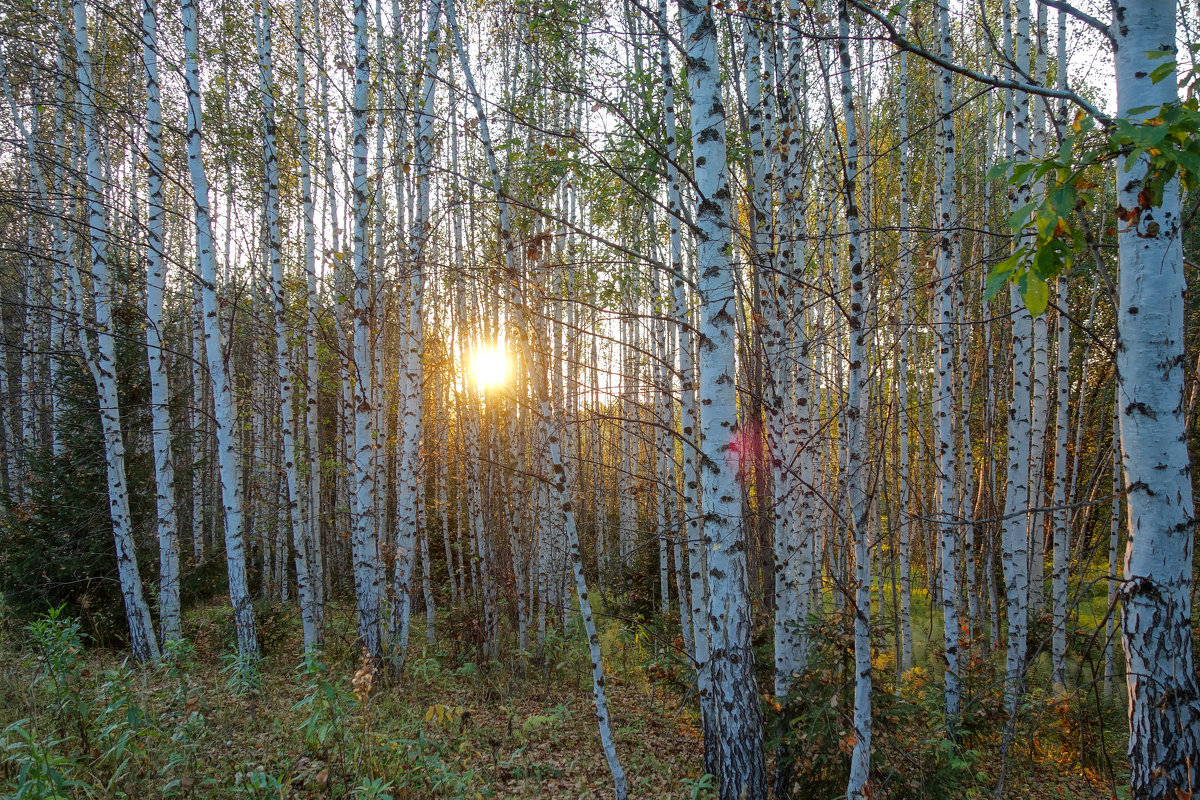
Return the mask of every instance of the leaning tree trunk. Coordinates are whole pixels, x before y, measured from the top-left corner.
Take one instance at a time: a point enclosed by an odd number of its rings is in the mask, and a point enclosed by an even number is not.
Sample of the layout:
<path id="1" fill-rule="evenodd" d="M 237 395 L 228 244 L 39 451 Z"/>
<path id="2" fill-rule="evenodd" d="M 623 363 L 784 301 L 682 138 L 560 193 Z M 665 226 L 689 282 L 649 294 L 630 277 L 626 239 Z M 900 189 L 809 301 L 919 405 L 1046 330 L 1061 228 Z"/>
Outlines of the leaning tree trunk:
<path id="1" fill-rule="evenodd" d="M 1118 201 L 1128 221 L 1119 234 L 1120 255 L 1117 366 L 1121 442 L 1128 518 L 1128 541 L 1124 568 L 1122 636 L 1126 656 L 1130 730 L 1129 750 L 1133 796 L 1139 800 L 1185 797 L 1200 789 L 1200 693 L 1194 668 L 1191 596 L 1195 520 L 1184 408 L 1184 298 L 1186 290 L 1181 243 L 1180 188 L 1176 178 L 1164 186 L 1159 206 L 1146 201 L 1148 159 L 1144 155 L 1134 162 L 1122 161 L 1117 173 Z M 1175 70 L 1157 82 L 1149 76 L 1159 62 L 1149 59 L 1148 52 L 1175 53 L 1175 4 L 1167 0 L 1147 0 L 1136 5 L 1114 4 L 1113 28 L 1116 35 L 1116 77 L 1119 114 L 1138 120 L 1154 115 L 1155 110 L 1130 114 L 1131 109 L 1177 102 Z"/>
<path id="2" fill-rule="evenodd" d="M 247 579 L 241 470 L 237 449 L 237 428 L 231 388 L 220 335 L 218 298 L 216 289 L 217 275 L 210 215 L 209 186 L 201 156 L 202 134 L 202 118 L 199 67 L 199 34 L 195 0 L 181 0 L 185 42 L 185 74 L 187 86 L 187 124 L 186 131 L 188 162 L 194 195 L 196 232 L 203 314 L 203 337 L 213 394 L 221 499 L 223 510 L 229 592 L 234 612 L 239 653 L 246 655 L 258 653 L 257 634 Z"/>
<path id="3" fill-rule="evenodd" d="M 86 202 L 95 311 L 96 344 L 93 374 L 99 396 L 101 422 L 104 436 L 110 507 L 119 578 L 134 655 L 139 661 L 157 660 L 160 655 L 149 610 L 143 595 L 133 535 L 117 385 L 116 327 L 113 311 L 113 282 L 107 258 L 108 230 L 103 206 L 104 193 L 95 91 L 84 0 L 73 0 L 78 108 L 84 133 L 86 173 Z M 77 285 L 76 304 L 80 304 L 82 287 Z"/>

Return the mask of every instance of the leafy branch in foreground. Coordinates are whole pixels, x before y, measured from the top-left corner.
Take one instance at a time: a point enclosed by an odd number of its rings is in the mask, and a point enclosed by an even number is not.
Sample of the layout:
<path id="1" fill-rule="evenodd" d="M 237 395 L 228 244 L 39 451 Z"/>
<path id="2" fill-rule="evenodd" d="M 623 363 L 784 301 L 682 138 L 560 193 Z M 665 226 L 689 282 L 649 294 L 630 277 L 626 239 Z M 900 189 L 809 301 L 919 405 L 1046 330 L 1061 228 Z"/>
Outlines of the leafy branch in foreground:
<path id="1" fill-rule="evenodd" d="M 1054 154 L 1032 161 L 998 163 L 988 172 L 988 180 L 1004 178 L 1011 187 L 1048 180 L 1048 188 L 1040 197 L 1011 213 L 1008 223 L 1015 239 L 1013 251 L 991 269 L 985 296 L 990 301 L 1007 284 L 1014 283 L 1028 310 L 1036 316 L 1044 311 L 1049 301 L 1048 282 L 1074 266 L 1075 254 L 1088 246 L 1085 227 L 1074 219 L 1076 213 L 1096 205 L 1095 190 L 1101 185 L 1089 176 L 1120 160 L 1126 172 L 1140 159 L 1146 158 L 1147 170 L 1135 208 L 1116 207 L 1115 217 L 1138 235 L 1151 238 L 1159 233 L 1158 222 L 1149 222 L 1144 231 L 1137 230 L 1142 213 L 1161 204 L 1165 187 L 1177 177 L 1185 190 L 1192 191 L 1200 182 L 1200 69 L 1192 68 L 1186 81 L 1186 98 L 1170 104 L 1133 108 L 1106 128 L 1098 127 L 1095 118 L 1079 111 Z M 1174 73 L 1176 60 L 1168 58 L 1150 74 L 1155 83 Z M 1164 50 L 1147 53 L 1151 59 L 1162 59 L 1170 54 Z"/>

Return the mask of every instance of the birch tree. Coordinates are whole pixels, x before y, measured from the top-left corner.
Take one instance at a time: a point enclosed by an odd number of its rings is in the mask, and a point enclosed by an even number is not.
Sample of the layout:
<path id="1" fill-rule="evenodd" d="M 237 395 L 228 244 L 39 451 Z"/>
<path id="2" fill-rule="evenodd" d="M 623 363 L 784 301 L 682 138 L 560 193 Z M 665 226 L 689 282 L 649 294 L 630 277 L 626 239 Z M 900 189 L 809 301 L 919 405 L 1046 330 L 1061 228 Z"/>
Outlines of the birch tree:
<path id="1" fill-rule="evenodd" d="M 574 573 L 577 597 L 588 643 L 593 681 L 593 694 L 601 743 L 613 778 L 615 800 L 625 800 L 627 793 L 626 777 L 617 755 L 610 725 L 602 654 L 590 603 L 575 520 L 573 490 L 561 453 L 558 434 L 551 429 L 552 416 L 544 371 L 536 359 L 536 354 L 545 350 L 530 340 L 538 337 L 534 322 L 523 299 L 516 277 L 514 249 L 507 197 L 503 189 L 494 149 L 489 133 L 483 100 L 476 86 L 455 14 L 455 0 L 446 0 L 445 10 L 467 89 L 476 109 L 479 133 L 486 157 L 490 179 L 499 207 L 501 245 L 503 250 L 511 302 L 518 314 L 524 333 L 520 338 L 521 349 L 530 381 L 536 392 L 538 403 L 538 424 L 547 443 L 552 472 L 551 485 L 564 518 L 566 536 Z"/>
<path id="2" fill-rule="evenodd" d="M 246 657 L 258 653 L 258 643 L 255 622 L 247 578 L 241 464 L 238 451 L 235 411 L 220 329 L 220 309 L 217 293 L 217 273 L 210 214 L 209 186 L 202 158 L 202 117 L 199 66 L 199 34 L 195 0 L 181 0 L 185 53 L 184 71 L 187 91 L 187 120 L 186 131 L 188 163 L 193 193 L 197 258 L 200 268 L 199 281 L 203 316 L 202 326 L 205 354 L 212 391 L 221 501 L 223 512 L 227 571 L 239 653 Z"/>
<path id="3" fill-rule="evenodd" d="M 691 115 L 693 166 L 696 196 L 694 227 L 699 278 L 697 288 L 699 304 L 697 397 L 700 405 L 698 440 L 700 452 L 702 535 L 706 551 L 709 595 L 708 618 L 713 693 L 718 711 L 718 781 L 721 800 L 761 800 L 767 796 L 761 720 L 751 644 L 750 589 L 735 453 L 739 444 L 734 369 L 737 296 L 731 262 L 730 197 L 726 162 L 725 110 L 721 88 L 718 40 L 711 0 L 680 0 Z"/>
<path id="4" fill-rule="evenodd" d="M 144 0 L 142 8 L 142 59 L 145 72 L 146 100 L 146 140 L 148 213 L 146 227 L 146 313 L 145 338 L 150 379 L 158 538 L 160 554 L 159 584 L 159 609 L 163 645 L 181 638 L 180 577 L 178 531 L 168 383 L 163 342 L 163 294 L 166 280 L 163 255 L 163 159 L 161 141 L 162 117 L 157 60 L 157 17 L 156 0 Z"/>
<path id="5" fill-rule="evenodd" d="M 376 445 L 375 416 L 372 404 L 375 397 L 372 386 L 373 361 L 371 352 L 373 299 L 367 254 L 368 189 L 367 168 L 367 119 L 370 84 L 367 11 L 366 0 L 355 0 L 353 17 L 355 65 L 352 114 L 353 172 L 352 190 L 353 238 L 353 378 L 352 416 L 354 428 L 352 550 L 358 632 L 362 645 L 371 658 L 378 662 L 384 658 L 381 619 L 382 568 L 379 545 L 378 524 L 374 509 L 375 482 L 374 453 Z"/>
<path id="6" fill-rule="evenodd" d="M 113 280 L 108 260 L 109 228 L 104 206 L 105 191 L 101 163 L 100 121 L 97 106 L 92 55 L 89 43 L 87 11 L 84 0 L 72 0 L 76 72 L 76 88 L 79 122 L 83 130 L 88 248 L 94 304 L 96 339 L 95 350 L 85 346 L 84 352 L 98 392 L 105 451 L 109 503 L 120 584 L 134 657 L 140 661 L 158 660 L 160 654 L 149 609 L 144 598 L 134 542 L 117 380 L 116 329 Z M 81 344 L 86 344 L 85 322 L 81 308 L 83 287 L 76 268 L 76 300 Z"/>
<path id="7" fill-rule="evenodd" d="M 1184 379 L 1183 332 L 1185 284 L 1181 246 L 1180 192 L 1177 178 L 1164 184 L 1159 203 L 1148 202 L 1148 156 L 1119 160 L 1116 178 L 1118 204 L 1129 216 L 1120 231 L 1116 368 L 1123 472 L 1129 533 L 1120 596 L 1129 704 L 1131 781 L 1134 798 L 1151 800 L 1183 796 L 1200 786 L 1200 694 L 1193 659 L 1191 592 L 1195 521 L 1183 401 Z M 1175 5 L 1167 0 L 1147 0 L 1139 5 L 1119 3 L 1112 7 L 1118 112 L 1121 117 L 1140 122 L 1154 113 L 1143 109 L 1177 101 L 1175 70 L 1169 68 L 1156 83 L 1150 53 L 1175 51 Z"/>

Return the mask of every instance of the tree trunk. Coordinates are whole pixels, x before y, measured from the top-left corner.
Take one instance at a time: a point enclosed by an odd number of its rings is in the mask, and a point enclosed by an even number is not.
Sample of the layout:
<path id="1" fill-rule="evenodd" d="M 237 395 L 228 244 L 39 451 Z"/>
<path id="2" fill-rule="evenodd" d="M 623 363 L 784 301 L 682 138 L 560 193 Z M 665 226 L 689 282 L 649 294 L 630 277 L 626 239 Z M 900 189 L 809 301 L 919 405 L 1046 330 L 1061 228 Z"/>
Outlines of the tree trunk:
<path id="1" fill-rule="evenodd" d="M 767 795 L 760 712 L 752 649 L 746 530 L 741 515 L 741 494 L 735 452 L 747 443 L 739 433 L 734 375 L 736 298 L 735 281 L 730 258 L 730 196 L 726 165 L 725 118 L 718 54 L 718 39 L 710 0 L 680 0 L 690 98 L 696 204 L 695 218 L 700 314 L 697 396 L 700 404 L 699 437 L 702 502 L 702 535 L 708 557 L 710 659 L 714 697 L 718 708 L 718 778 L 721 800 L 761 800 Z"/>
<path id="2" fill-rule="evenodd" d="M 1120 162 L 1117 175 L 1118 202 L 1132 217 L 1119 234 L 1120 255 L 1117 366 L 1120 427 L 1129 533 L 1124 568 L 1122 634 L 1126 657 L 1130 731 L 1129 750 L 1133 796 L 1138 800 L 1183 797 L 1200 788 L 1200 696 L 1193 659 L 1191 594 L 1195 521 L 1184 411 L 1184 297 L 1186 290 L 1181 247 L 1180 192 L 1176 177 L 1165 185 L 1160 206 L 1149 206 L 1139 197 L 1147 181 L 1148 159 L 1144 155 L 1134 162 Z M 1175 70 L 1155 82 L 1149 52 L 1175 53 L 1175 4 L 1166 0 L 1148 0 L 1135 6 L 1119 3 L 1113 6 L 1118 113 L 1136 120 L 1154 115 L 1155 109 L 1132 114 L 1129 109 L 1177 102 Z"/>

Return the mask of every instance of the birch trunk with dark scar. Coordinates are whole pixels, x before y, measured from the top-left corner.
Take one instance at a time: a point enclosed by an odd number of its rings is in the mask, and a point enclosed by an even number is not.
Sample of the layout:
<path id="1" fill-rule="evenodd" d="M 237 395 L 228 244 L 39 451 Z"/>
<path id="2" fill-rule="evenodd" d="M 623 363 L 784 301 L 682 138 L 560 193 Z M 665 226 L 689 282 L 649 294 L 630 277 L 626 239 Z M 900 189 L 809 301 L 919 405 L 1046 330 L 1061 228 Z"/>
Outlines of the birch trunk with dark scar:
<path id="1" fill-rule="evenodd" d="M 911 616 L 911 525 L 908 376 L 911 333 L 909 329 L 912 256 L 912 232 L 910 228 L 909 164 L 911 152 L 908 129 L 908 53 L 902 50 L 899 56 L 899 105 L 898 136 L 900 148 L 899 165 L 899 261 L 901 309 L 899 323 L 899 362 L 896 378 L 899 410 L 897 423 L 899 442 L 899 516 L 898 522 L 901 646 L 900 671 L 902 675 L 912 669 L 913 647 Z M 901 20 L 901 32 L 903 36 L 907 21 L 907 16 Z"/>
<path id="2" fill-rule="evenodd" d="M 945 669 L 945 712 L 948 729 L 952 736 L 959 716 L 960 700 L 958 648 L 959 640 L 957 563 L 958 559 L 958 527 L 954 518 L 956 465 L 953 424 L 955 395 L 953 382 L 955 329 L 953 295 L 961 267 L 961 247 L 958 226 L 955 178 L 955 134 L 953 116 L 953 73 L 943 68 L 940 75 L 938 134 L 942 153 L 942 174 L 938 193 L 939 243 L 937 258 L 939 273 L 939 306 L 936 330 L 938 387 L 934 411 L 937 421 L 937 490 L 939 503 L 938 550 L 940 561 L 940 597 L 942 601 Z M 941 57 L 948 61 L 953 57 L 948 0 L 938 2 L 939 33 Z"/>
<path id="3" fill-rule="evenodd" d="M 320 533 L 321 462 L 322 458 L 319 438 L 319 377 L 317 347 L 319 301 L 316 277 L 316 231 L 312 179 L 312 157 L 308 123 L 307 87 L 307 63 L 303 35 L 304 0 L 295 0 L 293 11 L 293 34 L 295 41 L 297 132 L 299 156 L 301 200 L 303 212 L 303 265 L 306 289 L 305 343 L 306 375 L 304 420 L 307 438 L 304 453 L 308 476 L 303 509 L 303 533 L 311 610 L 314 626 L 312 646 L 320 648 L 323 636 L 324 597 L 323 558 Z"/>
<path id="4" fill-rule="evenodd" d="M 1033 319 L 1032 336 L 1030 471 L 1029 486 L 1029 507 L 1036 508 L 1045 507 L 1046 428 L 1048 423 L 1049 373 L 1049 345 L 1047 315 L 1043 313 Z M 1029 565 L 1028 588 L 1028 612 L 1031 617 L 1037 618 L 1045 607 L 1044 562 L 1045 548 L 1044 511 L 1033 511 L 1028 519 L 1028 557 Z M 1045 85 L 1048 72 L 1047 45 L 1047 6 L 1042 0 L 1038 0 L 1035 29 L 1034 84 Z M 1047 120 L 1045 98 L 1038 97 L 1033 101 L 1031 138 L 1032 156 L 1035 161 L 1043 159 L 1047 152 Z M 1041 201 L 1046 191 L 1045 178 L 1034 180 L 1030 198 Z"/>
<path id="5" fill-rule="evenodd" d="M 838 45 L 841 77 L 841 94 L 845 133 L 845 154 L 842 197 L 847 225 L 847 256 L 851 286 L 848 326 L 850 339 L 846 420 L 847 461 L 844 473 L 854 547 L 854 593 L 855 689 L 854 693 L 853 744 L 847 790 L 848 800 L 870 797 L 868 783 L 872 725 L 871 708 L 872 674 L 869 630 L 871 611 L 871 555 L 868 525 L 869 509 L 865 488 L 865 466 L 867 443 L 865 424 L 868 401 L 866 386 L 868 374 L 865 347 L 867 313 L 864 306 L 867 298 L 863 260 L 859 239 L 859 211 L 857 203 L 858 144 L 849 42 L 850 17 L 848 0 L 840 0 Z"/>
<path id="6" fill-rule="evenodd" d="M 1067 275 L 1060 275 L 1057 280 L 1057 352 L 1055 446 L 1053 499 L 1053 538 L 1052 593 L 1053 619 L 1052 645 L 1053 685 L 1066 688 L 1066 630 L 1068 609 L 1069 513 L 1067 509 L 1067 447 L 1069 416 L 1070 374 L 1070 326 L 1066 315 L 1069 297 Z M 1067 89 L 1067 26 L 1065 13 L 1059 10 L 1057 35 L 1058 89 Z M 1064 99 L 1058 106 L 1055 124 L 1060 137 L 1067 133 L 1067 105 Z"/>
<path id="7" fill-rule="evenodd" d="M 660 67 L 664 90 L 664 120 L 666 136 L 672 308 L 672 315 L 678 338 L 683 502 L 683 518 L 678 535 L 684 539 L 688 555 L 686 603 L 684 590 L 680 590 L 681 620 L 688 652 L 695 664 L 705 746 L 705 768 L 711 774 L 715 774 L 717 761 L 715 748 L 717 711 L 714 704 L 709 663 L 709 640 L 706 614 L 707 602 L 701 551 L 700 490 L 697 453 L 698 416 L 695 391 L 694 333 L 683 254 L 681 224 L 682 206 L 676 122 L 674 81 L 668 46 L 666 0 L 659 0 L 659 45 Z"/>
<path id="8" fill-rule="evenodd" d="M 1137 800 L 1184 797 L 1200 788 L 1200 694 L 1194 665 L 1191 596 L 1195 519 L 1184 407 L 1184 315 L 1186 286 L 1181 242 L 1180 189 L 1177 177 L 1165 184 L 1160 204 L 1147 206 L 1142 200 L 1148 176 L 1148 156 L 1120 163 L 1116 172 L 1118 204 L 1130 217 L 1119 233 L 1120 259 L 1116 367 L 1128 534 L 1121 599 L 1123 608 L 1121 629 L 1126 658 L 1130 732 L 1129 747 L 1132 793 Z M 1177 102 L 1175 69 L 1156 81 L 1151 75 L 1155 70 L 1149 52 L 1175 53 L 1175 4 L 1166 0 L 1150 0 L 1137 4 L 1115 3 L 1112 23 L 1116 38 L 1116 83 L 1119 114 L 1139 121 L 1155 114 L 1157 106 Z"/>
<path id="9" fill-rule="evenodd" d="M 1027 516 L 1023 513 L 1030 507 L 1031 390 L 1030 386 L 1032 318 L 1015 286 L 1009 291 L 1012 310 L 1012 392 L 1008 410 L 1007 451 L 1008 478 L 1003 526 L 1003 569 L 1005 581 L 1008 619 L 1008 639 L 1005 674 L 1005 699 L 1010 708 L 1015 708 L 1022 691 L 1028 628 L 1029 572 Z M 1013 158 L 1019 162 L 1028 160 L 1030 155 L 1029 110 L 1029 94 L 1015 91 L 1012 104 Z M 1015 61 L 1022 69 L 1027 68 L 1029 61 L 1029 0 L 1017 0 L 1015 43 Z M 1030 201 L 1030 186 L 1024 182 L 1014 188 L 1010 200 L 1010 210 L 1016 212 Z"/>

